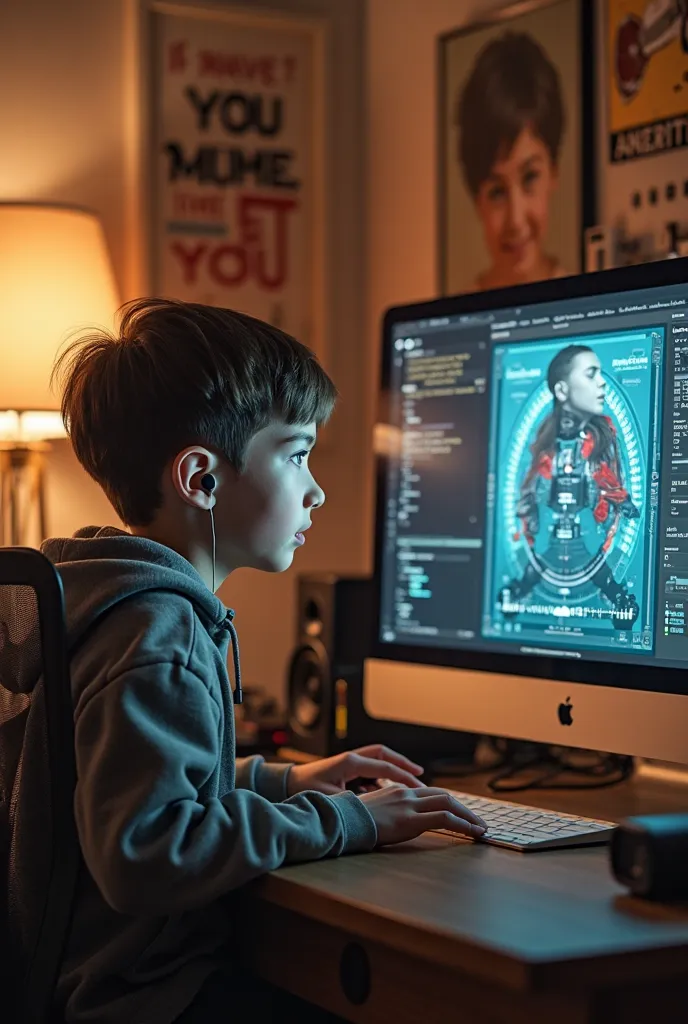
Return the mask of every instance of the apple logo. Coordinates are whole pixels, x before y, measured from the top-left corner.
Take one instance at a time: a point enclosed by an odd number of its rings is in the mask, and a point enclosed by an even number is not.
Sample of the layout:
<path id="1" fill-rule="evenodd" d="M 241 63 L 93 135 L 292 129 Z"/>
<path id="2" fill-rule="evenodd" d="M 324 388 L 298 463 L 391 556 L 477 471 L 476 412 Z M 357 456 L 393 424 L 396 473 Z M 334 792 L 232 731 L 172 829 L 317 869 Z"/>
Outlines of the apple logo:
<path id="1" fill-rule="evenodd" d="M 573 708 L 570 702 L 570 697 L 567 697 L 565 703 L 560 703 L 558 707 L 558 714 L 559 720 L 562 725 L 569 726 L 573 724 L 572 712 Z"/>

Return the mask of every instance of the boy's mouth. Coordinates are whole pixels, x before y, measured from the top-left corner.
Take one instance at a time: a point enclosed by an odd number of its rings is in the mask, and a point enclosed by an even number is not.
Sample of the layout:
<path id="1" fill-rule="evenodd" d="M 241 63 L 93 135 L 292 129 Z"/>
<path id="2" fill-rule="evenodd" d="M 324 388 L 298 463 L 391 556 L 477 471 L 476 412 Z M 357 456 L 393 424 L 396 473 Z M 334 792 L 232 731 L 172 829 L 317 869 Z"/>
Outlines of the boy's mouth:
<path id="1" fill-rule="evenodd" d="M 532 237 L 527 237 L 513 241 L 507 241 L 503 243 L 502 248 L 504 252 L 513 257 L 520 257 L 525 253 L 532 241 Z"/>
<path id="2" fill-rule="evenodd" d="M 301 530 L 296 532 L 294 536 L 297 542 L 297 544 L 301 545 L 305 543 L 305 531 L 310 528 L 310 524 Z"/>

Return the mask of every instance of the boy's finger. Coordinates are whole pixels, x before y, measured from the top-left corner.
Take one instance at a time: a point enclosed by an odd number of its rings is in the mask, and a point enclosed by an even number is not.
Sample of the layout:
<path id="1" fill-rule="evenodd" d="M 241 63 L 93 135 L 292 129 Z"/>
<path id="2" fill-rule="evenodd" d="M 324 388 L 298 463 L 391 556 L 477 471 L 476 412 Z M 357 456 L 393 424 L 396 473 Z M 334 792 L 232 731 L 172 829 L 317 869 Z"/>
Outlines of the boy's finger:
<path id="1" fill-rule="evenodd" d="M 415 775 L 420 774 L 424 771 L 423 767 L 412 761 L 399 752 L 393 750 L 382 744 L 376 744 L 361 748 L 356 752 L 362 755 L 386 761 L 396 765 L 406 771 L 410 772 Z"/>
<path id="2" fill-rule="evenodd" d="M 488 825 L 481 817 L 462 804 L 448 793 L 433 789 L 429 794 L 418 798 L 418 807 L 421 812 L 426 813 L 448 811 L 455 816 L 486 829 Z"/>
<path id="3" fill-rule="evenodd" d="M 356 759 L 352 766 L 357 774 L 365 778 L 384 779 L 412 788 L 425 788 L 423 783 L 412 774 L 399 767 L 385 760 L 378 760 L 360 755 L 353 755 Z"/>

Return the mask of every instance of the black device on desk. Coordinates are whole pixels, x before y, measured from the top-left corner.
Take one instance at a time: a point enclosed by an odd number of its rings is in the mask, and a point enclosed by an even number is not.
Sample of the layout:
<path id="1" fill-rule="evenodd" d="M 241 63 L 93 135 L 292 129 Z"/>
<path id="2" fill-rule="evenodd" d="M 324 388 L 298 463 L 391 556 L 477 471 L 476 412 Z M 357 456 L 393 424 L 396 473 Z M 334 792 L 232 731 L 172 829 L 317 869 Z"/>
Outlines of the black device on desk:
<path id="1" fill-rule="evenodd" d="M 636 896 L 665 901 L 688 900 L 688 813 L 682 814 L 660 814 L 631 817 L 622 822 L 613 835 L 610 850 L 612 867 L 616 878 Z"/>
<path id="2" fill-rule="evenodd" d="M 688 259 L 677 260 L 392 308 L 384 318 L 379 414 L 375 435 L 377 470 L 375 637 L 364 675 L 363 701 L 368 716 L 688 764 Z"/>

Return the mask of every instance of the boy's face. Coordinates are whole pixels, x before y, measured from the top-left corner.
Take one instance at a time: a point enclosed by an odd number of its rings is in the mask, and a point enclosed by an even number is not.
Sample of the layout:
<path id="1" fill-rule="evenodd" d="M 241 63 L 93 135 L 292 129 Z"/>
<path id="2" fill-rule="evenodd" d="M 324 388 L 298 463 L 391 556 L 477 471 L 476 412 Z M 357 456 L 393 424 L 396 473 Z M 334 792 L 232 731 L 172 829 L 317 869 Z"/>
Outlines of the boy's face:
<path id="1" fill-rule="evenodd" d="M 246 455 L 246 468 L 242 474 L 233 474 L 228 487 L 218 488 L 215 510 L 218 549 L 232 568 L 249 567 L 271 572 L 282 572 L 291 565 L 296 549 L 305 542 L 304 532 L 310 524 L 312 510 L 324 503 L 325 495 L 312 476 L 308 464 L 308 455 L 315 442 L 316 424 L 289 425 L 279 420 L 274 420 L 250 439 Z"/>
<path id="2" fill-rule="evenodd" d="M 557 184 L 557 172 L 546 144 L 527 127 L 517 137 L 510 151 L 496 160 L 487 179 L 481 184 L 476 199 L 477 212 L 482 222 L 485 240 L 495 269 L 516 282 L 537 271 L 544 254 L 544 244 L 547 231 L 550 199 Z"/>
<path id="3" fill-rule="evenodd" d="M 555 397 L 567 407 L 587 416 L 603 414 L 606 387 L 606 383 L 601 371 L 601 365 L 597 356 L 592 352 L 583 352 L 575 356 L 566 380 L 556 383 L 554 391 Z"/>

